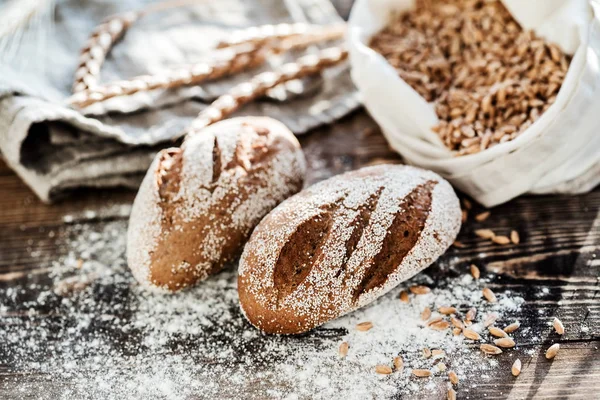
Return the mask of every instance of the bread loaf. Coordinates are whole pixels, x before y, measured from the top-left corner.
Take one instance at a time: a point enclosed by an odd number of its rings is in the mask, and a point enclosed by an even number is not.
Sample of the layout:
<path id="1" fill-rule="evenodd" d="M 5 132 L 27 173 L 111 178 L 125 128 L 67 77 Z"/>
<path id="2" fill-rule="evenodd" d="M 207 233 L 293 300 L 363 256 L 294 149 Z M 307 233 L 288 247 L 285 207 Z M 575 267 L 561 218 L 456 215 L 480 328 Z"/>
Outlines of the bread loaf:
<path id="1" fill-rule="evenodd" d="M 163 150 L 156 157 L 140 188 L 134 203 L 129 222 L 127 250 L 128 263 L 136 279 L 143 285 L 173 291 L 189 286 L 217 272 L 228 262 L 238 256 L 251 231 L 266 213 L 283 200 L 301 189 L 305 173 L 305 161 L 297 139 L 284 125 L 272 119 L 244 117 L 227 120 L 213 125 L 189 138 L 181 148 Z"/>
<path id="2" fill-rule="evenodd" d="M 362 169 L 334 177 L 313 186 L 286 200 L 266 216 L 257 227 L 245 247 L 240 261 L 238 287 L 242 311 L 253 325 L 267 333 L 294 334 L 304 332 L 369 303 L 431 264 L 452 244 L 460 228 L 461 211 L 458 199 L 449 183 L 434 173 L 409 166 L 382 165 Z"/>

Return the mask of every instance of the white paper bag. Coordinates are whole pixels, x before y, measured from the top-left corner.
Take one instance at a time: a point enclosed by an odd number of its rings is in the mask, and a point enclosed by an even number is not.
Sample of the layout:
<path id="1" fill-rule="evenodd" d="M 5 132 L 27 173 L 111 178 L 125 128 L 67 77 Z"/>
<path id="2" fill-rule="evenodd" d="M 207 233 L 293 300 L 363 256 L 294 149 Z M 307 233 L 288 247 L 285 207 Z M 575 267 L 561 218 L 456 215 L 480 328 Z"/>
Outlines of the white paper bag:
<path id="1" fill-rule="evenodd" d="M 525 29 L 532 29 L 539 35 L 560 46 L 563 51 L 573 55 L 572 61 L 555 102 L 531 127 L 514 139 L 476 154 L 454 157 L 431 129 L 439 121 L 432 106 L 405 82 L 398 75 L 382 56 L 368 47 L 370 37 L 385 27 L 392 12 L 413 7 L 414 0 L 357 0 L 350 16 L 348 38 L 353 79 L 361 94 L 365 106 L 381 127 L 391 146 L 402 155 L 407 162 L 437 172 L 485 206 L 500 204 L 524 193 L 577 193 L 589 191 L 600 182 L 600 0 L 502 0 L 506 7 Z"/>

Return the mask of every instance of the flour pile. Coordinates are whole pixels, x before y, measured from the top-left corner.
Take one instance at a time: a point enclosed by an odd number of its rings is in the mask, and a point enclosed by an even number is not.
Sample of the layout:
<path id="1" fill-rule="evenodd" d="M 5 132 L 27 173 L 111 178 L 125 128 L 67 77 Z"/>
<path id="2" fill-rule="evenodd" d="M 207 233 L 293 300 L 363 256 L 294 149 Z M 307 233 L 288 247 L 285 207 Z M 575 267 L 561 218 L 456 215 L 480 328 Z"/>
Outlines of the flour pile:
<path id="1" fill-rule="evenodd" d="M 105 224 L 96 231 L 75 224 L 69 227 L 68 255 L 54 263 L 49 279 L 29 279 L 26 286 L 0 285 L 0 361 L 11 371 L 28 372 L 27 379 L 18 381 L 24 395 L 40 398 L 90 399 L 153 398 L 280 398 L 293 399 L 316 398 L 387 398 L 409 396 L 445 398 L 448 387 L 447 373 L 436 365 L 442 363 L 461 377 L 477 374 L 480 385 L 492 376 L 498 360 L 480 353 L 478 343 L 453 335 L 452 330 L 438 331 L 426 327 L 420 316 L 426 306 L 435 311 L 440 306 L 456 306 L 462 317 L 471 306 L 479 311 L 472 327 L 489 343 L 489 336 L 482 322 L 491 312 L 498 314 L 500 328 L 518 319 L 523 299 L 506 293 L 497 293 L 498 303 L 489 303 L 480 295 L 488 275 L 475 282 L 467 272 L 468 266 L 454 265 L 450 256 L 366 307 L 301 336 L 293 337 L 267 336 L 250 326 L 240 313 L 236 287 L 237 277 L 232 268 L 205 281 L 196 288 L 172 295 L 160 295 L 144 292 L 135 282 L 126 266 L 125 257 L 126 221 L 116 220 Z M 429 285 L 433 291 L 424 295 L 410 295 L 410 303 L 399 301 L 399 292 L 415 284 Z M 404 369 L 385 376 L 375 373 L 375 366 L 381 364 L 392 366 L 392 359 L 400 354 L 404 361 Z M 445 351 L 445 358 L 424 358 L 422 350 L 426 347 Z M 433 377 L 417 378 L 411 375 L 411 368 L 432 369 Z M 461 398 L 476 390 L 463 382 L 456 388 Z M 365 321 L 373 322 L 373 328 L 365 332 L 356 330 L 354 325 Z M 345 359 L 338 356 L 338 347 L 344 340 L 350 345 Z M 0 388 L 14 385 L 14 381 L 0 377 Z M 38 293 L 32 298 L 25 293 Z"/>

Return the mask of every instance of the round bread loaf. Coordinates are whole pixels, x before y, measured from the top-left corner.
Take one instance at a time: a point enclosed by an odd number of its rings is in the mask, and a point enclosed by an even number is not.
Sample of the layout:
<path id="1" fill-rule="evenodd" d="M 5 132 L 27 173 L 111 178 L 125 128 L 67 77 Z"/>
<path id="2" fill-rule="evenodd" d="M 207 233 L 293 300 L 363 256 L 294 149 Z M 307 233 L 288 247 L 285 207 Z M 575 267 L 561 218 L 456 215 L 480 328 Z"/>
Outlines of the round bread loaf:
<path id="1" fill-rule="evenodd" d="M 245 247 L 240 261 L 238 286 L 241 308 L 248 320 L 256 327 L 268 333 L 293 334 L 304 332 L 369 303 L 431 264 L 453 243 L 461 225 L 461 211 L 458 199 L 449 183 L 435 173 L 408 166 L 394 165 L 379 165 L 343 174 L 319 183 L 286 200 L 267 215 L 257 227 Z"/>
<path id="2" fill-rule="evenodd" d="M 238 256 L 252 229 L 276 205 L 302 188 L 306 169 L 304 157 L 297 139 L 283 124 L 270 118 L 246 117 L 226 120 L 210 126 L 188 139 L 182 147 L 163 150 L 156 157 L 143 181 L 133 205 L 129 223 L 127 250 L 128 263 L 136 279 L 145 286 L 175 291 L 194 284 L 217 272 L 228 262 Z"/>

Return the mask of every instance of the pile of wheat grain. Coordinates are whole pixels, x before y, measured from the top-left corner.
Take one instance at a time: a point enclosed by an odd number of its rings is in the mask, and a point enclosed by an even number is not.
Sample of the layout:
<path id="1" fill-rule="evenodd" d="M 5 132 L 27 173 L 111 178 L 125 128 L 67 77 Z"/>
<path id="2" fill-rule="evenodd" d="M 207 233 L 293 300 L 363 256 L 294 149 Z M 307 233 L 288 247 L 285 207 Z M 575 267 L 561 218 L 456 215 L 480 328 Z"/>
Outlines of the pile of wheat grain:
<path id="1" fill-rule="evenodd" d="M 441 122 L 433 128 L 448 147 L 459 155 L 472 154 L 513 139 L 530 126 L 554 101 L 566 74 L 570 59 L 557 46 L 537 37 L 531 32 L 522 30 L 500 1 L 472 0 L 417 0 L 415 9 L 394 17 L 386 28 L 373 37 L 370 46 L 385 57 L 398 72 L 399 76 L 429 102 L 434 102 L 436 112 Z"/>

